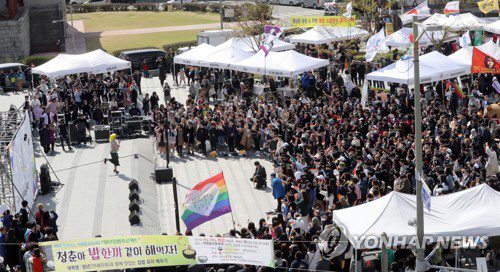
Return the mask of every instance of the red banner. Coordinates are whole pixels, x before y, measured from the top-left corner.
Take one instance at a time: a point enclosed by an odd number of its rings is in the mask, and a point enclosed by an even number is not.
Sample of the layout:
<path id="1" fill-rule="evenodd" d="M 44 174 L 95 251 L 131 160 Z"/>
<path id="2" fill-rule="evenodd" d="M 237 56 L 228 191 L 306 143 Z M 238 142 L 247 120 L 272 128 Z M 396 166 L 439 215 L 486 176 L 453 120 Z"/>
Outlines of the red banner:
<path id="1" fill-rule="evenodd" d="M 500 74 L 500 62 L 493 57 L 486 54 L 475 47 L 473 49 L 472 67 L 471 68 L 472 73 L 481 73 Z"/>

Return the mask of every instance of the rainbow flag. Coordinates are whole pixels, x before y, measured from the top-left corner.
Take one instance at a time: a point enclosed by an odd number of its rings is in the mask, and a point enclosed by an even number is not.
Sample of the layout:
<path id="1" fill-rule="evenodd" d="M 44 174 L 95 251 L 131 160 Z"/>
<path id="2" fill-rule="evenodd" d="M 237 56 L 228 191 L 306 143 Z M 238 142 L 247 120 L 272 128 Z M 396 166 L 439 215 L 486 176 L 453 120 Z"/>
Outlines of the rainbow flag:
<path id="1" fill-rule="evenodd" d="M 221 173 L 197 184 L 187 193 L 183 205 L 183 212 L 181 217 L 189 231 L 204 223 L 222 215 L 232 212 L 227 189 L 222 171 Z"/>
<path id="2" fill-rule="evenodd" d="M 459 99 L 464 99 L 465 96 L 462 90 L 458 84 L 456 83 L 454 83 L 455 92 Z"/>

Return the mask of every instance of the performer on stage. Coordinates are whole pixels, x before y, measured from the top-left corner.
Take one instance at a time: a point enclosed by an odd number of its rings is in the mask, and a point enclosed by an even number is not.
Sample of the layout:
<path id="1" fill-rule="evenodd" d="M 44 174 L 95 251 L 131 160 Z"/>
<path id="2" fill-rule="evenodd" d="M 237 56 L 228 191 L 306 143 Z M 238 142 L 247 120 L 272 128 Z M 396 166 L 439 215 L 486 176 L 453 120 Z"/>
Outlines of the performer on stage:
<path id="1" fill-rule="evenodd" d="M 109 139 L 110 143 L 110 151 L 111 159 L 106 158 L 104 159 L 104 163 L 106 164 L 108 160 L 114 165 L 114 169 L 113 171 L 117 174 L 120 172 L 117 170 L 117 166 L 119 166 L 119 160 L 118 151 L 120 147 L 120 144 L 118 140 L 116 139 L 117 135 L 114 133 L 112 134 L 111 134 Z"/>

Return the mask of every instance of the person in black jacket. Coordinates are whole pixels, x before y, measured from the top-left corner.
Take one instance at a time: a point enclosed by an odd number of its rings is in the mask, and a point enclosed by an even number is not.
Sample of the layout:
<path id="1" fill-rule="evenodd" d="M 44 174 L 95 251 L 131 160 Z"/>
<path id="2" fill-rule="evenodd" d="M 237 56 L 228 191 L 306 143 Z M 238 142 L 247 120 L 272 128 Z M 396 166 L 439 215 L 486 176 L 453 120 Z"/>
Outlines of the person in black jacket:
<path id="1" fill-rule="evenodd" d="M 208 131 L 209 133 L 209 137 L 211 149 L 211 151 L 213 151 L 217 150 L 217 132 L 215 124 L 215 122 L 212 122 L 209 127 Z"/>
<path id="2" fill-rule="evenodd" d="M 235 153 L 235 142 L 237 134 L 237 131 L 235 126 L 234 123 L 230 122 L 228 126 L 225 127 L 226 131 L 227 141 L 229 152 L 230 153 L 234 155 Z"/>
<path id="3" fill-rule="evenodd" d="M 62 149 L 65 151 L 66 151 L 64 147 L 64 142 L 65 140 L 67 144 L 70 151 L 72 150 L 68 135 L 68 131 L 66 123 L 62 120 L 59 121 L 59 127 L 58 125 L 59 130 L 60 140 Z"/>
<path id="4" fill-rule="evenodd" d="M 204 126 L 204 125 L 200 123 L 198 126 L 196 133 L 196 137 L 199 142 L 200 142 L 199 147 L 201 151 L 205 156 L 207 155 L 206 144 L 206 140 L 208 140 L 208 131 Z"/>
<path id="5" fill-rule="evenodd" d="M 89 130 L 90 130 L 90 126 L 88 122 L 85 118 L 84 115 L 80 115 L 80 116 L 74 123 L 77 129 L 78 133 L 78 145 L 79 145 L 83 142 L 86 146 L 87 142 L 87 138 L 86 131 Z"/>
<path id="6" fill-rule="evenodd" d="M 268 185 L 266 185 L 266 180 L 267 176 L 265 168 L 257 161 L 253 164 L 256 168 L 253 176 L 251 179 L 251 181 L 255 184 L 255 188 L 257 189 L 264 188 Z"/>
<path id="7" fill-rule="evenodd" d="M 190 122 L 189 122 L 187 127 L 185 130 L 185 137 L 187 137 L 186 141 L 187 139 L 186 145 L 188 154 L 194 155 L 194 144 L 196 136 L 195 133 L 195 129 L 192 123 Z"/>

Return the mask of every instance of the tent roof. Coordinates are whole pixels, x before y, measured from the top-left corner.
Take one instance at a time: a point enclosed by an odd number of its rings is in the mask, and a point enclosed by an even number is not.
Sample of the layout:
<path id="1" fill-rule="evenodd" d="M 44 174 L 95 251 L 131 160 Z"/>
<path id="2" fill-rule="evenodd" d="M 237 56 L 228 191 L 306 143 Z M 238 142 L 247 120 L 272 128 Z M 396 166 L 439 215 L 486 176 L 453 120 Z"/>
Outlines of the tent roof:
<path id="1" fill-rule="evenodd" d="M 290 42 L 295 43 L 320 44 L 326 44 L 332 42 L 353 39 L 369 35 L 369 33 L 365 30 L 354 27 L 343 28 L 331 27 L 319 26 L 315 26 L 315 27 L 303 33 L 290 38 Z"/>
<path id="2" fill-rule="evenodd" d="M 484 30 L 490 32 L 498 34 L 500 34 L 500 19 L 496 21 L 485 26 L 484 25 Z"/>
<path id="3" fill-rule="evenodd" d="M 447 29 L 451 31 L 457 31 L 478 30 L 482 30 L 487 21 L 474 15 L 470 13 L 460 14 L 455 16 L 451 16 L 447 17 L 446 15 L 440 14 L 434 14 L 429 18 L 422 23 L 427 24 L 440 25 Z"/>
<path id="4" fill-rule="evenodd" d="M 330 61 L 323 59 L 318 59 L 301 54 L 293 50 L 281 52 L 270 52 L 267 56 L 261 51 L 249 58 L 234 64 L 230 66 L 231 69 L 251 73 L 273 75 L 288 77 L 294 76 L 309 70 L 316 69 L 328 65 Z"/>
<path id="5" fill-rule="evenodd" d="M 431 212 L 424 208 L 424 224 L 425 236 L 432 237 L 452 235 L 469 236 L 495 236 L 500 235 L 500 215 L 497 211 L 500 204 L 500 193 L 485 184 L 483 184 L 466 190 L 446 195 L 431 197 Z M 373 243 L 373 237 L 379 237 L 384 231 L 388 238 L 398 237 L 400 241 L 406 236 L 406 244 L 416 235 L 415 227 L 408 224 L 409 221 L 416 217 L 416 195 L 392 192 L 381 198 L 365 204 L 332 212 L 333 220 L 337 225 L 342 226 L 345 235 L 355 248 L 364 248 L 369 236 Z"/>
<path id="6" fill-rule="evenodd" d="M 410 38 L 410 34 L 412 34 L 412 28 L 405 27 L 387 36 L 386 41 L 386 45 L 388 46 L 402 48 L 407 48 L 411 46 Z M 441 40 L 445 37 L 445 40 L 449 40 L 450 38 L 455 39 L 457 35 L 450 35 L 449 33 L 445 35 L 444 31 L 427 31 L 421 38 L 419 41 L 419 46 L 426 46 L 433 45 L 432 39 L 437 40 Z M 422 33 L 424 31 L 419 27 L 419 33 Z"/>
<path id="7" fill-rule="evenodd" d="M 49 77 L 61 77 L 69 74 L 82 73 L 86 72 L 91 73 L 98 74 L 116 70 L 129 69 L 131 66 L 130 62 L 120 59 L 109 54 L 100 49 L 90 52 L 76 55 L 64 54 L 60 54 L 51 60 L 39 66 L 32 69 L 32 73 L 37 74 L 45 75 Z"/>
<path id="8" fill-rule="evenodd" d="M 472 57 L 473 47 L 475 46 L 470 46 L 462 48 L 449 56 L 449 58 L 458 62 L 463 63 L 469 65 L 469 68 L 472 64 Z M 491 41 L 479 46 L 475 47 L 479 49 L 483 52 L 497 59 L 500 59 L 500 47 L 491 40 Z"/>
<path id="9" fill-rule="evenodd" d="M 217 47 L 235 47 L 243 51 L 254 53 L 259 51 L 259 45 L 256 45 L 256 39 L 251 37 L 239 38 L 241 37 L 233 37 Z M 271 51 L 282 51 L 294 49 L 296 45 L 277 39 Z"/>
<path id="10" fill-rule="evenodd" d="M 244 46 L 237 38 L 233 38 L 217 46 L 206 56 L 201 58 L 199 64 L 200 66 L 218 68 L 227 68 L 230 64 L 235 63 L 248 58 L 255 54 L 253 51 L 251 52 L 243 50 L 242 47 Z"/>
<path id="11" fill-rule="evenodd" d="M 174 62 L 180 64 L 194 65 L 198 65 L 200 61 L 204 56 L 208 55 L 213 51 L 215 47 L 211 45 L 204 43 L 201 44 L 181 54 L 174 57 Z"/>
<path id="12" fill-rule="evenodd" d="M 458 62 L 438 52 L 434 51 L 427 54 L 420 56 L 420 77 L 421 83 L 428 83 L 450 78 L 454 78 L 461 75 L 470 74 L 470 65 Z M 373 72 L 367 75 L 367 80 L 374 80 L 391 82 L 403 84 L 414 85 L 413 57 L 407 60 L 399 60 L 379 70 Z"/>

